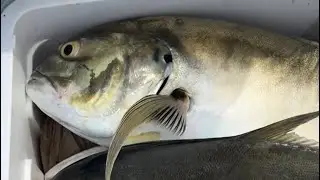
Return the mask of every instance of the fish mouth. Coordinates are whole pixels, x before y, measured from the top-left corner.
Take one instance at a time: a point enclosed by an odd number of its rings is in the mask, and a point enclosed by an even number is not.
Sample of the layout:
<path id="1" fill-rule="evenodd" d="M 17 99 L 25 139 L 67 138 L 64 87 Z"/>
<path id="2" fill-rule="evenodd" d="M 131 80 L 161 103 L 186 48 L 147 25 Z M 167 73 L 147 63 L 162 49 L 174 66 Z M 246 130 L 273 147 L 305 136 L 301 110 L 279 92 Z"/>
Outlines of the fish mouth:
<path id="1" fill-rule="evenodd" d="M 26 90 L 27 94 L 31 94 L 31 92 L 35 91 L 39 92 L 39 91 L 44 93 L 46 89 L 47 90 L 51 90 L 50 91 L 54 96 L 59 97 L 55 83 L 53 82 L 51 78 L 37 70 L 35 70 L 30 77 L 26 85 Z"/>
<path id="2" fill-rule="evenodd" d="M 44 82 L 44 81 L 48 83 L 55 89 L 56 89 L 55 84 L 51 79 L 52 78 L 50 78 L 46 75 L 37 70 L 35 70 L 32 74 L 30 80 L 28 81 L 40 81 Z"/>

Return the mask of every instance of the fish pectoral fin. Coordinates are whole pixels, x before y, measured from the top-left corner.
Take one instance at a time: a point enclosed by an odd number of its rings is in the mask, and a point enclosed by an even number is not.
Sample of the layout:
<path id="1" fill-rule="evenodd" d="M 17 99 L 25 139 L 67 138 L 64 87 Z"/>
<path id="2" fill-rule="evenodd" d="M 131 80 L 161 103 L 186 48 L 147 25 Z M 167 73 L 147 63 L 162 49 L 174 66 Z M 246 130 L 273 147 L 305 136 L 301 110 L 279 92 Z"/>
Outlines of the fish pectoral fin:
<path id="1" fill-rule="evenodd" d="M 188 110 L 189 102 L 185 102 L 185 99 L 181 99 L 170 96 L 156 95 L 151 95 L 143 99 L 138 103 L 131 108 L 145 112 L 141 117 L 146 122 L 154 122 L 160 126 L 176 134 L 181 135 L 185 132 L 186 128 L 186 115 Z"/>
<path id="2" fill-rule="evenodd" d="M 313 140 L 310 140 L 306 138 L 300 136 L 292 132 L 288 133 L 293 130 L 299 126 L 306 123 L 319 116 L 319 111 L 315 111 L 315 112 L 308 113 L 291 117 L 280 121 L 269 125 L 267 126 L 238 136 L 239 139 L 244 139 L 247 141 L 255 142 L 260 141 L 267 140 L 280 143 L 293 144 L 301 146 L 315 147 L 319 146 L 319 143 Z"/>
<path id="3" fill-rule="evenodd" d="M 129 134 L 131 133 L 133 129 L 144 123 L 155 122 L 161 126 L 175 133 L 183 134 L 186 128 L 186 114 L 189 109 L 190 101 L 189 97 L 186 91 L 182 89 L 178 88 L 173 91 L 170 95 L 149 95 L 144 97 L 137 102 L 129 108 L 124 115 L 118 127 L 112 140 L 108 151 L 106 165 L 105 179 L 110 180 L 113 166 L 123 144 L 126 140 L 130 142 L 130 138 Z M 126 138 L 129 136 L 129 139 Z"/>

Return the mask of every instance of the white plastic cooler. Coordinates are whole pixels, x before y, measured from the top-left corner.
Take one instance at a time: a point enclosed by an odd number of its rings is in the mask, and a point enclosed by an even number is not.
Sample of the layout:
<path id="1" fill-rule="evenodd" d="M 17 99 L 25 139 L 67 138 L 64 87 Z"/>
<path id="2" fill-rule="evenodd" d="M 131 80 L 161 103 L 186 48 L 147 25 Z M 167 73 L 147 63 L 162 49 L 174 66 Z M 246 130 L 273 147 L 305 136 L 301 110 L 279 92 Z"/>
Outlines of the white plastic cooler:
<path id="1" fill-rule="evenodd" d="M 104 22 L 129 17 L 147 15 L 197 15 L 222 19 L 253 25 L 289 35 L 300 36 L 307 32 L 306 37 L 311 37 L 318 41 L 318 29 L 319 13 L 319 0 L 313 0 L 160 0 L 108 0 L 104 1 L 92 0 L 16 0 L 1 13 L 1 180 L 36 180 L 44 179 L 43 174 L 38 167 L 38 150 L 37 139 L 39 128 L 35 120 L 37 116 L 32 111 L 32 104 L 25 94 L 24 85 L 32 70 L 32 64 L 31 55 L 34 44 L 45 39 L 63 39 L 85 29 Z M 310 34 L 312 28 L 317 28 L 315 34 Z"/>

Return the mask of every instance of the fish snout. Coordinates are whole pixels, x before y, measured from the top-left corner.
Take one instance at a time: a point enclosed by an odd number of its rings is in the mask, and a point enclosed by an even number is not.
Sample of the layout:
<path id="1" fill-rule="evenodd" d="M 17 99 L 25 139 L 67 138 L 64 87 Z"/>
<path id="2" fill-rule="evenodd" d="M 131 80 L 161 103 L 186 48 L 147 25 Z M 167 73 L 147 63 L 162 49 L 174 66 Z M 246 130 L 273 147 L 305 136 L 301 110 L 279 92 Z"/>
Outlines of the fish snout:
<path id="1" fill-rule="evenodd" d="M 51 84 L 53 87 L 52 83 L 47 76 L 43 75 L 43 74 L 36 70 L 36 71 L 33 72 L 30 77 L 27 83 L 27 87 L 37 87 L 42 86 L 46 84 Z"/>
<path id="2" fill-rule="evenodd" d="M 45 96 L 51 95 L 55 97 L 58 97 L 58 94 L 55 88 L 53 83 L 50 79 L 50 78 L 44 75 L 38 71 L 34 71 L 26 84 L 26 91 L 27 95 L 33 99 L 33 98 L 42 96 L 43 95 L 47 95 Z"/>

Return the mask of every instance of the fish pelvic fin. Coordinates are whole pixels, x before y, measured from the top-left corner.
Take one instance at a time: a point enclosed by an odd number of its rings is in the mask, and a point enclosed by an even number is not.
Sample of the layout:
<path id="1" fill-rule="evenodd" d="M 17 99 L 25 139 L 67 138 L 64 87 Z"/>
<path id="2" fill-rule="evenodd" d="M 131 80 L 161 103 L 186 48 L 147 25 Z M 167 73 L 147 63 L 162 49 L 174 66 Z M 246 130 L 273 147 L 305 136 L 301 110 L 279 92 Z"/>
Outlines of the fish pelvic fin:
<path id="1" fill-rule="evenodd" d="M 110 180 L 113 166 L 116 159 L 124 142 L 131 132 L 135 128 L 143 123 L 154 122 L 160 126 L 167 129 L 175 134 L 182 135 L 186 128 L 186 115 L 189 108 L 190 100 L 185 90 L 178 88 L 173 91 L 170 95 L 149 95 L 144 97 L 131 106 L 128 110 L 124 115 L 120 123 L 112 140 L 108 151 L 107 158 L 105 176 L 105 180 Z"/>
<path id="2" fill-rule="evenodd" d="M 245 140 L 251 142 L 263 141 L 266 140 L 277 143 L 294 145 L 301 146 L 318 149 L 319 147 L 319 142 L 302 137 L 293 132 L 290 132 L 299 126 L 308 122 L 318 117 L 319 115 L 319 111 L 315 111 L 315 112 L 308 113 L 295 116 L 288 118 L 259 129 L 240 135 L 237 139 Z"/>
<path id="3" fill-rule="evenodd" d="M 125 140 L 123 144 L 123 146 L 134 144 L 146 142 L 152 141 L 156 141 L 160 140 L 160 132 L 155 132 L 155 131 L 153 132 L 149 132 L 141 133 L 137 135 L 129 135 Z"/>

